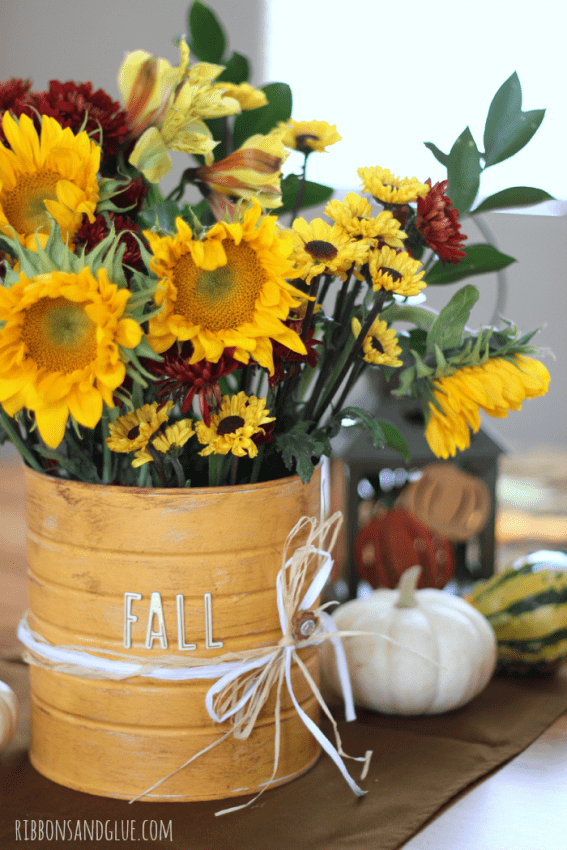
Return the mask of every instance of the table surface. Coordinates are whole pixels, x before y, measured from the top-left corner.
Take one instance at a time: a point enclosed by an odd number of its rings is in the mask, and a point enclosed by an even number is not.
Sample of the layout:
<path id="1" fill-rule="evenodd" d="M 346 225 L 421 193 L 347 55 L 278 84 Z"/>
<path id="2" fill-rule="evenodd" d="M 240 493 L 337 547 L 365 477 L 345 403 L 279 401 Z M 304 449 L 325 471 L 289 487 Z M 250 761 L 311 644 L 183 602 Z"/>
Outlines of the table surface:
<path id="1" fill-rule="evenodd" d="M 538 739 L 521 754 L 453 800 L 427 824 L 404 846 L 404 850 L 567 850 L 567 714 L 561 717 Z M 26 605 L 25 517 L 22 469 L 19 463 L 0 462 L 0 573 L 0 647 L 16 646 L 15 627 Z"/>

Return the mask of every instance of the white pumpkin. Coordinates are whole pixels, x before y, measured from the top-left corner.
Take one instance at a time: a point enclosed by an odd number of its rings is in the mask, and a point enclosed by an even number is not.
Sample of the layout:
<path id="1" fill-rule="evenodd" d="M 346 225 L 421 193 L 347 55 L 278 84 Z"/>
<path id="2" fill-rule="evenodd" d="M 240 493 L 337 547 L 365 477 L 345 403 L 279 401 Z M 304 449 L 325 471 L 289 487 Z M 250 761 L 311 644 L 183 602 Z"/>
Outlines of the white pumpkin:
<path id="1" fill-rule="evenodd" d="M 342 638 L 350 675 L 355 703 L 363 707 L 389 714 L 410 715 L 442 713 L 466 704 L 487 685 L 495 669 L 497 648 L 494 632 L 487 619 L 464 600 L 445 591 L 430 588 L 419 590 L 414 589 L 422 568 L 412 567 L 404 573 L 396 590 L 380 589 L 363 599 L 352 600 L 339 607 L 332 615 L 339 631 L 359 631 L 373 633 Z M 335 693 L 341 693 L 332 650 L 323 645 L 323 670 L 328 683 Z M 383 636 L 390 638 L 397 643 L 385 640 Z"/>
<path id="2" fill-rule="evenodd" d="M 0 681 L 0 749 L 4 748 L 11 740 L 15 732 L 17 717 L 17 701 L 16 696 L 10 687 L 2 681 Z"/>

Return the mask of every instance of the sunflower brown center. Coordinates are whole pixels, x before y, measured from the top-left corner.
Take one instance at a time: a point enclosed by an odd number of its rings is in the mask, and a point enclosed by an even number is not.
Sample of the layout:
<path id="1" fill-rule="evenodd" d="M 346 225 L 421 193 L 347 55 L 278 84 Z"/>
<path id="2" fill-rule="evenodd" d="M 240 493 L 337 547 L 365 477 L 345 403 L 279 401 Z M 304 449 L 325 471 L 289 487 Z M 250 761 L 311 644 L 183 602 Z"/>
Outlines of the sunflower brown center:
<path id="1" fill-rule="evenodd" d="M 339 251 L 337 249 L 333 244 L 323 240 L 313 240 L 305 244 L 305 250 L 314 258 L 324 260 L 334 259 Z"/>
<path id="2" fill-rule="evenodd" d="M 386 274 L 390 276 L 394 282 L 398 282 L 403 276 L 400 272 L 394 269 L 387 267 L 382 267 L 380 270 L 382 274 Z"/>
<path id="3" fill-rule="evenodd" d="M 245 424 L 245 420 L 241 417 L 237 415 L 232 415 L 224 418 L 220 421 L 217 430 L 217 434 L 222 436 L 227 434 L 234 433 Z"/>
<path id="4" fill-rule="evenodd" d="M 212 331 L 237 328 L 241 325 L 253 321 L 256 301 L 265 283 L 265 273 L 254 250 L 244 242 L 237 245 L 229 239 L 222 241 L 227 257 L 227 264 L 210 271 L 197 267 L 190 254 L 185 254 L 177 261 L 173 275 L 173 282 L 177 290 L 176 312 L 181 314 L 191 323 Z"/>
<path id="5" fill-rule="evenodd" d="M 65 297 L 52 298 L 44 297 L 26 309 L 23 321 L 21 336 L 31 357 L 37 366 L 51 372 L 69 373 L 86 367 L 95 360 L 97 352 L 96 325 L 87 315 L 82 304 L 69 301 Z"/>
<path id="6" fill-rule="evenodd" d="M 0 195 L 0 203 L 9 224 L 20 234 L 29 235 L 38 231 L 42 233 L 49 233 L 52 222 L 45 205 L 46 200 L 57 200 L 56 183 L 61 179 L 61 175 L 56 172 L 47 170 L 29 174 L 25 173 L 18 175 L 16 186 L 11 189 L 4 189 Z"/>
<path id="7" fill-rule="evenodd" d="M 371 347 L 376 351 L 382 354 L 385 352 L 384 348 L 380 340 L 376 337 L 372 336 L 370 340 Z"/>

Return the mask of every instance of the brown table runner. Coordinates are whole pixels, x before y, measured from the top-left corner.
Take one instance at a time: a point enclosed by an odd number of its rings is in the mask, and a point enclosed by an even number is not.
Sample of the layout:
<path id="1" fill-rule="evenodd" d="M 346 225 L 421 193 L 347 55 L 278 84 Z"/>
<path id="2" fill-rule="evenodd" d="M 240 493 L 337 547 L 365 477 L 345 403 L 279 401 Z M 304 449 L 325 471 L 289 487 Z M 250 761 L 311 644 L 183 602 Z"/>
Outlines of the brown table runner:
<path id="1" fill-rule="evenodd" d="M 29 736 L 29 699 L 27 668 L 16 661 L 0 661 L 0 678 L 16 691 L 20 704 L 20 720 L 16 737 L 0 755 L 0 846 L 5 850 L 54 847 L 78 850 L 107 847 L 189 850 L 396 850 L 458 792 L 523 750 L 567 709 L 567 670 L 548 678 L 494 678 L 485 691 L 466 707 L 438 717 L 393 718 L 360 711 L 357 722 L 339 724 L 346 752 L 356 756 L 371 748 L 374 753 L 368 777 L 362 784 L 370 792 L 361 799 L 356 799 L 329 758 L 324 755 L 309 773 L 286 786 L 266 792 L 254 807 L 216 819 L 213 813 L 236 801 L 196 803 L 135 803 L 96 797 L 61 787 L 40 776 L 30 765 L 27 755 Z M 29 840 L 34 830 L 49 829 L 47 822 L 64 829 L 65 841 Z M 100 840 L 89 840 L 84 822 L 96 833 L 105 830 Z"/>

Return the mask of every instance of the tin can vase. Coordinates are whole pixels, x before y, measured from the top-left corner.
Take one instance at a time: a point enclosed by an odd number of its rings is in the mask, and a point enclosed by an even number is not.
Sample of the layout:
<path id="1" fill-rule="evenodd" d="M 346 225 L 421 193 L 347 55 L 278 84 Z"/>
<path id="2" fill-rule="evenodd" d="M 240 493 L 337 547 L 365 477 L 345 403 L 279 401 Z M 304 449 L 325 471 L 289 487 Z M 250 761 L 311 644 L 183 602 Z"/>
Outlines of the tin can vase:
<path id="1" fill-rule="evenodd" d="M 180 490 L 102 486 L 51 478 L 26 469 L 29 580 L 29 626 L 54 646 L 72 646 L 108 659 L 127 654 L 150 662 L 158 656 L 192 654 L 215 661 L 220 655 L 277 643 L 281 635 L 276 596 L 276 580 L 287 535 L 302 516 L 320 516 L 320 470 L 306 486 L 296 477 L 242 486 Z M 230 723 L 212 723 L 204 702 L 212 680 L 167 681 L 139 676 L 125 680 L 85 678 L 34 665 L 30 667 L 32 712 L 31 763 L 41 774 L 60 784 L 89 794 L 128 799 L 138 796 L 226 732 Z M 275 700 L 271 694 L 247 740 L 227 738 L 141 799 L 155 801 L 192 801 L 233 797 L 258 792 L 272 775 L 274 755 Z M 284 686 L 282 691 L 280 756 L 275 785 L 288 782 L 314 765 L 321 749 L 299 717 Z M 294 665 L 292 682 L 295 695 L 304 711 L 318 723 L 318 704 L 302 675 Z M 309 647 L 299 650 L 313 678 L 318 679 L 318 649 Z"/>

